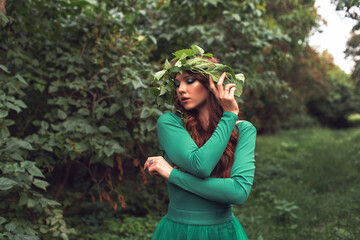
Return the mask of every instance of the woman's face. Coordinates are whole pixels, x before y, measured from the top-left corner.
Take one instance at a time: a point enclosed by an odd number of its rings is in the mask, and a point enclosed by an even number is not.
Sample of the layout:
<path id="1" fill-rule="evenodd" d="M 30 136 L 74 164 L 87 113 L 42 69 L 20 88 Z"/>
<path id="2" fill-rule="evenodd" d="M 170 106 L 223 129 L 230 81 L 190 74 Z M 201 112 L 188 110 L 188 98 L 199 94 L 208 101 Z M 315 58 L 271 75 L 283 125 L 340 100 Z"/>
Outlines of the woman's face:
<path id="1" fill-rule="evenodd" d="M 191 75 L 185 72 L 182 73 L 184 74 L 177 74 L 175 78 L 174 83 L 176 90 L 177 95 L 181 103 L 185 109 L 186 110 L 198 109 L 203 106 L 207 99 L 209 95 L 209 93 L 208 89 L 203 86 L 204 85 L 200 83 L 200 81 L 195 78 Z"/>

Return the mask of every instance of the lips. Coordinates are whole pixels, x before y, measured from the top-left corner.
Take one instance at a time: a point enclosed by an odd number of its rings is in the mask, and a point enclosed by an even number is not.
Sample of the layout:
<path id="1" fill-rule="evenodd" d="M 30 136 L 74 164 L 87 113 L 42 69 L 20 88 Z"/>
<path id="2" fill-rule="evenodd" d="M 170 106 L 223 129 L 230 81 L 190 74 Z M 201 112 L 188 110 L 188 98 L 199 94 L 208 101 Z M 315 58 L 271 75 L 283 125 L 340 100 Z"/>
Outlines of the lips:
<path id="1" fill-rule="evenodd" d="M 181 100 L 182 102 L 186 102 L 186 101 L 190 100 L 190 98 L 184 97 L 182 97 Z"/>

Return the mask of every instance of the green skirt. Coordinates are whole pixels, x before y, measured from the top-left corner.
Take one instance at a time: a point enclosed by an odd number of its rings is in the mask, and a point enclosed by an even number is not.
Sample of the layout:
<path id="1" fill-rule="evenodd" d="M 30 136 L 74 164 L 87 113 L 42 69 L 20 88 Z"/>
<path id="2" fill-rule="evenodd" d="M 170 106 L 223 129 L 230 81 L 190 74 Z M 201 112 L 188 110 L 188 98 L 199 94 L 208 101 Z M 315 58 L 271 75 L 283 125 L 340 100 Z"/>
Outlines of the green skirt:
<path id="1" fill-rule="evenodd" d="M 151 239 L 154 240 L 219 240 L 248 240 L 246 234 L 238 220 L 234 217 L 231 221 L 224 223 L 220 224 L 206 225 L 195 225 L 179 223 L 169 220 L 166 215 L 160 221 L 157 226 L 155 230 Z"/>

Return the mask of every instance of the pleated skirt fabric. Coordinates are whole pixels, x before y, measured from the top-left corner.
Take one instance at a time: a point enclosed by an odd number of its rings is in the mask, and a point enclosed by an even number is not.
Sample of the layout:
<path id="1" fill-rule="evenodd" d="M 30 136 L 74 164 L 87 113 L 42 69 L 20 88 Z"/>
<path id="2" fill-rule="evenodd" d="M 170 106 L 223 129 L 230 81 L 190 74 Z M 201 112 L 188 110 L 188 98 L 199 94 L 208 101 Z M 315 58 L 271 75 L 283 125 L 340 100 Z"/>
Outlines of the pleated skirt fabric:
<path id="1" fill-rule="evenodd" d="M 152 236 L 151 240 L 248 240 L 245 232 L 238 220 L 234 217 L 231 221 L 224 223 L 220 224 L 206 225 L 195 225 L 179 223 L 169 220 L 165 215 L 160 221 L 157 226 Z"/>

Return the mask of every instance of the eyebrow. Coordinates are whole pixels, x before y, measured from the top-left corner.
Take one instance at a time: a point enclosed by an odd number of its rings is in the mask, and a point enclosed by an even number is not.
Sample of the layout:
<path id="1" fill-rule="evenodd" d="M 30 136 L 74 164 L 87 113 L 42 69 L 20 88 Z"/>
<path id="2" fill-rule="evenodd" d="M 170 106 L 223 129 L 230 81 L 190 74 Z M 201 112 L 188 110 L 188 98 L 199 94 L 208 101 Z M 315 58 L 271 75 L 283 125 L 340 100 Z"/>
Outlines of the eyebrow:
<path id="1" fill-rule="evenodd" d="M 193 76 L 187 73 L 185 73 L 181 75 L 185 76 L 182 78 L 187 79 L 190 77 L 191 77 Z M 175 77 L 174 80 L 175 82 L 175 80 L 180 81 L 180 80 Z"/>

